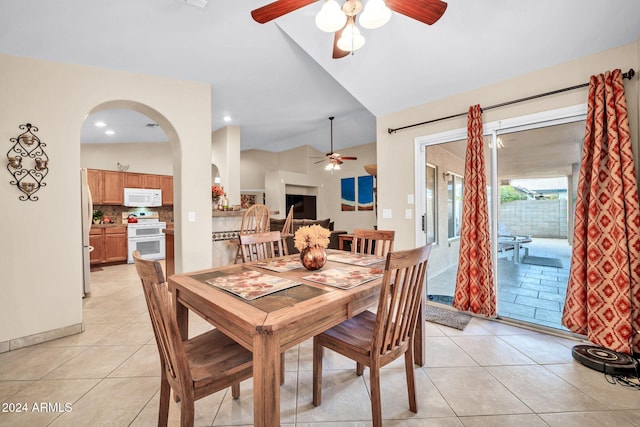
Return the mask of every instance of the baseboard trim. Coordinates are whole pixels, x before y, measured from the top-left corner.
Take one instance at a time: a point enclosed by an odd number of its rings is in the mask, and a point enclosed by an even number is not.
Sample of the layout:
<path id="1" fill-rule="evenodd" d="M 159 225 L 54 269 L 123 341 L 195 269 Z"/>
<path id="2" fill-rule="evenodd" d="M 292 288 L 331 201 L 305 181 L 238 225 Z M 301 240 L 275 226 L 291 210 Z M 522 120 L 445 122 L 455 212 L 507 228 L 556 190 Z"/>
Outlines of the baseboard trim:
<path id="1" fill-rule="evenodd" d="M 83 323 L 76 324 L 27 336 L 13 339 L 12 340 L 0 342 L 0 353 L 11 351 L 30 346 L 53 340 L 80 333 L 84 331 L 84 327 Z"/>

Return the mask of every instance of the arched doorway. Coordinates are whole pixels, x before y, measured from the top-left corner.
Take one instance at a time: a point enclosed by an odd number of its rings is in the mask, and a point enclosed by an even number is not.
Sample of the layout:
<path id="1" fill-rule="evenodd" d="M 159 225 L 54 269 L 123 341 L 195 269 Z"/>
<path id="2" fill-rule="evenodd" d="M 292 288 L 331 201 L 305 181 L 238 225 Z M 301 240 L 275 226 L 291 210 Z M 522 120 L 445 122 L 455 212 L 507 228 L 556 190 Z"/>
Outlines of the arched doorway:
<path id="1" fill-rule="evenodd" d="M 173 182 L 174 160 L 171 136 L 176 134 L 171 124 L 160 113 L 141 103 L 125 101 L 114 101 L 96 106 L 86 117 L 82 126 L 80 155 L 83 172 L 83 201 L 81 205 L 83 211 L 83 271 L 85 293 L 90 291 L 90 268 L 100 268 L 103 263 L 131 261 L 130 253 L 135 249 L 147 248 L 151 257 L 164 258 L 165 244 L 162 230 L 166 227 L 173 228 L 174 221 L 173 206 L 174 197 Z M 114 224 L 124 224 L 129 214 L 153 215 L 158 223 L 157 236 L 147 236 L 140 247 L 132 247 L 131 228 L 136 226 L 110 228 L 109 233 L 97 234 L 96 227 L 87 226 L 87 222 Z M 123 195 L 123 190 L 130 187 L 157 189 L 162 192 L 161 204 L 150 208 L 127 208 Z M 93 183 L 93 190 L 96 194 L 96 182 L 100 183 L 98 195 L 93 194 L 93 206 L 88 208 L 86 187 Z M 107 192 L 107 183 L 111 183 L 111 193 Z M 177 137 L 173 142 L 177 144 Z"/>

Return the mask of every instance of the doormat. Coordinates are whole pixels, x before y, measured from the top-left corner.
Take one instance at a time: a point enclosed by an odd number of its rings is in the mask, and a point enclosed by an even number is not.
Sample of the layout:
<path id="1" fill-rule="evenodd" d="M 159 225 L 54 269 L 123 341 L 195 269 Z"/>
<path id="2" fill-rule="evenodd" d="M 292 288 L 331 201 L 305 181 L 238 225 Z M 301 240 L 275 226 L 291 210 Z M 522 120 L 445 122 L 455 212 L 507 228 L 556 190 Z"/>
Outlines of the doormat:
<path id="1" fill-rule="evenodd" d="M 529 256 L 527 255 L 523 257 L 522 262 L 524 264 L 536 265 L 552 267 L 561 268 L 563 267 L 561 260 L 557 258 L 540 257 L 534 256 Z"/>
<path id="2" fill-rule="evenodd" d="M 426 321 L 454 328 L 463 331 L 471 319 L 471 315 L 458 311 L 427 304 L 425 311 Z"/>

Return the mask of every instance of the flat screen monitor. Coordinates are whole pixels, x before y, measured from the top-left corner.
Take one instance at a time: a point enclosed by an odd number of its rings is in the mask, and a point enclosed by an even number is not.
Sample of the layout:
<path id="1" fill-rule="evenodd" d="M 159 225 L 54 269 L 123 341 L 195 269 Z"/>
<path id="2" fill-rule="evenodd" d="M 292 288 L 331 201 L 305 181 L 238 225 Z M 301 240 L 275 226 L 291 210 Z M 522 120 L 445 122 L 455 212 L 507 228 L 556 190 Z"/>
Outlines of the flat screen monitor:
<path id="1" fill-rule="evenodd" d="M 286 194 L 286 205 L 287 213 L 291 206 L 293 206 L 293 219 L 317 219 L 316 204 L 316 196 L 306 195 Z"/>

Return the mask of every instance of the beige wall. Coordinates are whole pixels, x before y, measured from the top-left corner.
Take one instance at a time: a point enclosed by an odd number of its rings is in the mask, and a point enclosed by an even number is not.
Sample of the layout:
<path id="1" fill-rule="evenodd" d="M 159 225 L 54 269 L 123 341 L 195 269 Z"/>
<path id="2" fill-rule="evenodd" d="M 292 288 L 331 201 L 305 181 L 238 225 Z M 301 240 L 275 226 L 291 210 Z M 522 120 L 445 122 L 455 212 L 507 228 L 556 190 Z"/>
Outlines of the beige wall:
<path id="1" fill-rule="evenodd" d="M 376 163 L 376 143 L 371 143 L 339 151 L 343 156 L 358 156 L 358 160 L 345 161 L 341 170 L 331 173 L 324 170 L 325 162 L 315 163 L 323 159 L 324 154 L 308 146 L 304 146 L 278 153 L 273 153 L 256 150 L 241 152 L 242 188 L 253 189 L 265 188 L 267 195 L 267 204 L 271 209 L 281 212 L 277 216 L 282 218 L 286 217 L 285 194 L 289 193 L 317 195 L 317 218 L 331 218 L 334 222 L 335 229 L 352 232 L 354 228 L 372 228 L 376 223 L 375 212 L 369 211 L 341 212 L 341 179 L 347 177 L 355 177 L 367 175 L 363 165 Z"/>
<path id="2" fill-rule="evenodd" d="M 220 185 L 223 186 L 229 200 L 230 205 L 240 204 L 240 147 L 241 143 L 240 130 L 239 126 L 228 126 L 213 132 L 212 136 L 211 163 L 215 165 L 218 169 L 221 181 Z"/>
<path id="3" fill-rule="evenodd" d="M 241 180 L 240 184 L 242 193 L 254 190 L 260 190 L 264 191 L 265 187 L 265 175 L 266 173 L 277 169 L 277 155 L 279 154 L 260 150 L 247 150 L 241 152 L 240 168 Z"/>
<path id="4" fill-rule="evenodd" d="M 407 194 L 415 194 L 414 140 L 418 137 L 459 128 L 466 128 L 466 117 L 451 119 L 403 130 L 393 134 L 388 134 L 388 128 L 394 128 L 466 112 L 469 106 L 476 104 L 487 106 L 588 82 L 591 75 L 619 68 L 626 72 L 630 67 L 638 71 L 640 48 L 637 42 L 628 45 L 521 76 L 486 87 L 377 118 L 378 206 L 378 210 L 391 209 L 393 218 L 389 219 L 378 218 L 379 229 L 396 229 L 396 249 L 415 247 L 415 220 L 404 219 L 404 210 L 416 207 L 407 203 Z M 584 88 L 483 112 L 483 121 L 488 122 L 584 103 L 587 98 L 587 89 Z M 631 81 L 625 81 L 626 97 L 628 104 L 632 138 L 637 165 L 638 150 L 639 94 L 638 75 Z"/>
<path id="5" fill-rule="evenodd" d="M 173 169 L 171 147 L 169 143 L 111 143 L 107 144 L 82 144 L 80 151 L 81 158 L 80 161 L 81 167 L 86 168 L 109 170 L 118 170 L 117 164 L 129 165 L 127 172 L 133 172 L 164 175 L 173 175 Z"/>
<path id="6" fill-rule="evenodd" d="M 2 252 L 0 258 L 0 270 L 3 276 L 0 285 L 0 344 L 15 339 L 79 324 L 82 320 L 82 250 L 80 210 L 80 137 L 82 122 L 92 112 L 107 108 L 134 108 L 160 124 L 170 140 L 176 191 L 177 271 L 207 268 L 211 263 L 211 233 L 210 199 L 201 196 L 209 193 L 210 164 L 201 160 L 210 158 L 211 124 L 211 97 L 209 84 L 174 80 L 5 55 L 0 55 L 0 138 L 8 149 L 8 141 L 20 133 L 19 125 L 28 121 L 39 128 L 38 136 L 45 143 L 50 160 L 46 186 L 37 193 L 40 198 L 37 202 L 17 200 L 20 193 L 15 186 L 9 185 L 10 176 L 6 171 L 0 183 Z M 196 212 L 196 222 L 186 222 L 187 211 Z"/>

